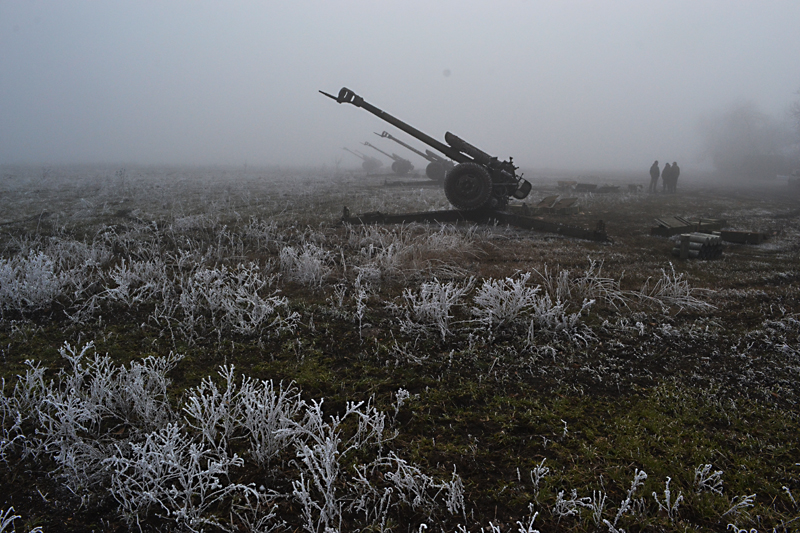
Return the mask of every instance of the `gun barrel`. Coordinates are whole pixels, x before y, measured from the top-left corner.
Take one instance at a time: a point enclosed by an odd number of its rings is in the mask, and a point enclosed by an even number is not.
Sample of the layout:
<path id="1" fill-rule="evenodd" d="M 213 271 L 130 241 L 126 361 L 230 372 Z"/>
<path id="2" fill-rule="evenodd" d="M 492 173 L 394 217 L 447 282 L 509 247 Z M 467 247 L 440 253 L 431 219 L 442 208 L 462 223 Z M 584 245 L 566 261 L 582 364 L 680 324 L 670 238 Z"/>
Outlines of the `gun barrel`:
<path id="1" fill-rule="evenodd" d="M 431 162 L 435 161 L 434 157 L 426 153 L 420 151 L 400 140 L 394 137 L 384 130 L 381 134 L 374 132 L 378 136 L 383 138 L 387 138 L 394 141 L 404 147 Z"/>
<path id="2" fill-rule="evenodd" d="M 364 145 L 370 147 L 384 155 L 389 158 L 396 161 L 399 158 L 393 154 L 391 155 L 383 151 L 371 144 L 367 142 L 363 142 Z"/>
<path id="3" fill-rule="evenodd" d="M 433 138 L 371 104 L 367 102 L 348 88 L 343 87 L 336 97 L 323 91 L 318 91 L 322 94 L 337 101 L 337 103 L 347 103 L 362 108 L 435 149 L 444 154 L 451 159 L 460 163 L 465 162 L 472 162 L 472 159 L 453 148 Z"/>
<path id="4" fill-rule="evenodd" d="M 349 149 L 345 147 L 345 148 L 342 149 L 350 153 L 363 160 L 365 160 L 365 158 L 364 156 Z"/>

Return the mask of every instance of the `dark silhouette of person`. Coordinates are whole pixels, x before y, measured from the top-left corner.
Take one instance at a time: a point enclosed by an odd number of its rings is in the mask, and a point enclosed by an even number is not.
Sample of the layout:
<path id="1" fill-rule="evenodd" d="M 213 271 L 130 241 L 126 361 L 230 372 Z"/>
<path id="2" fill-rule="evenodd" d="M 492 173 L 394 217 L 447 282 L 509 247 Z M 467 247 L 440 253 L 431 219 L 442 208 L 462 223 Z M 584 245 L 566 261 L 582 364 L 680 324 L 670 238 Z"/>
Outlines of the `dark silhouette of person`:
<path id="1" fill-rule="evenodd" d="M 670 163 L 666 163 L 662 171 L 661 177 L 662 179 L 662 192 L 666 192 L 667 188 L 667 184 L 671 178 L 672 174 Z"/>
<path id="2" fill-rule="evenodd" d="M 671 177 L 669 187 L 669 192 L 676 193 L 677 188 L 677 184 L 678 178 L 680 174 L 680 169 L 676 162 L 673 162 L 671 168 Z"/>
<path id="3" fill-rule="evenodd" d="M 650 174 L 651 180 L 649 188 L 649 192 L 655 192 L 659 176 L 660 176 L 659 164 L 657 159 L 650 168 Z"/>

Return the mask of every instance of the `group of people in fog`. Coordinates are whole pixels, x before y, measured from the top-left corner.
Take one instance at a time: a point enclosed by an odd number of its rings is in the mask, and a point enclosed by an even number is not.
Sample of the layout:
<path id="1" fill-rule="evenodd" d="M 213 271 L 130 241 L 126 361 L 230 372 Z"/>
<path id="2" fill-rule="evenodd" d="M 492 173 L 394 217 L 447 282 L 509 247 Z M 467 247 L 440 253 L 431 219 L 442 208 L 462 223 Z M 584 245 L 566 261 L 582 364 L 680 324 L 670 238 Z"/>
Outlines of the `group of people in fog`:
<path id="1" fill-rule="evenodd" d="M 649 192 L 654 193 L 657 191 L 657 183 L 660 176 L 662 180 L 662 191 L 666 193 L 675 193 L 677 189 L 677 183 L 680 172 L 680 168 L 676 162 L 671 163 L 666 163 L 662 171 L 659 168 L 659 162 L 656 160 L 650 168 L 650 173 L 651 179 L 649 188 Z"/>

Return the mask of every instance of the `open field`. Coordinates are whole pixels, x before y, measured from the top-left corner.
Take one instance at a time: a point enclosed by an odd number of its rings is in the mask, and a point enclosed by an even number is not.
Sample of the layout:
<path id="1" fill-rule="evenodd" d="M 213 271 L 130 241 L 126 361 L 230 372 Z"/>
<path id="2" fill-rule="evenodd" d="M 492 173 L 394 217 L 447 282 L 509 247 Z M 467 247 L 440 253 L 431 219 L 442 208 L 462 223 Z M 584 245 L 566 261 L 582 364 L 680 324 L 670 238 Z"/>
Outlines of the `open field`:
<path id="1" fill-rule="evenodd" d="M 777 182 L 728 183 L 682 176 L 677 195 L 625 192 L 629 183 L 647 184 L 647 176 L 607 175 L 602 181 L 623 186 L 617 194 L 579 195 L 580 213 L 548 219 L 591 228 L 602 219 L 613 243 L 597 243 L 499 226 L 408 225 L 359 227 L 338 224 L 344 205 L 353 213 L 422 211 L 449 208 L 442 190 L 429 186 L 385 187 L 382 180 L 326 170 L 147 168 L 4 168 L 0 182 L 0 402 L 0 513 L 14 507 L 16 531 L 75 531 L 422 531 L 663 531 L 796 531 L 800 529 L 800 194 Z M 676 240 L 648 235 L 655 217 L 724 218 L 731 229 L 767 232 L 771 238 L 759 245 L 726 244 L 721 260 L 684 262 L 670 255 Z M 556 176 L 535 176 L 529 204 L 556 191 Z"/>

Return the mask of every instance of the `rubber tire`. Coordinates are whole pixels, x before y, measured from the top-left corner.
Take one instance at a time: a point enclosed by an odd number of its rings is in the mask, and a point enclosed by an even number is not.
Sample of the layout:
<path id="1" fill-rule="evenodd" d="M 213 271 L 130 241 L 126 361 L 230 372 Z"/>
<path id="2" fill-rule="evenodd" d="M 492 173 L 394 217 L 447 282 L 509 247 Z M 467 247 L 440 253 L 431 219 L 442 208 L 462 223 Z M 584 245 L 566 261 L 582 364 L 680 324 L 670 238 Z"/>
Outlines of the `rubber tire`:
<path id="1" fill-rule="evenodd" d="M 492 192 L 492 180 L 487 170 L 479 164 L 469 162 L 456 165 L 446 176 L 444 186 L 445 194 L 448 200 L 456 209 L 465 210 L 475 210 L 485 207 L 489 204 Z"/>
<path id="2" fill-rule="evenodd" d="M 427 165 L 426 170 L 426 174 L 429 179 L 438 183 L 443 183 L 445 179 L 446 174 L 446 170 L 442 164 L 438 162 L 432 162 Z"/>
<path id="3" fill-rule="evenodd" d="M 397 174 L 402 176 L 407 174 L 413 169 L 413 165 L 409 161 L 400 161 L 396 161 L 392 163 L 392 170 Z"/>

